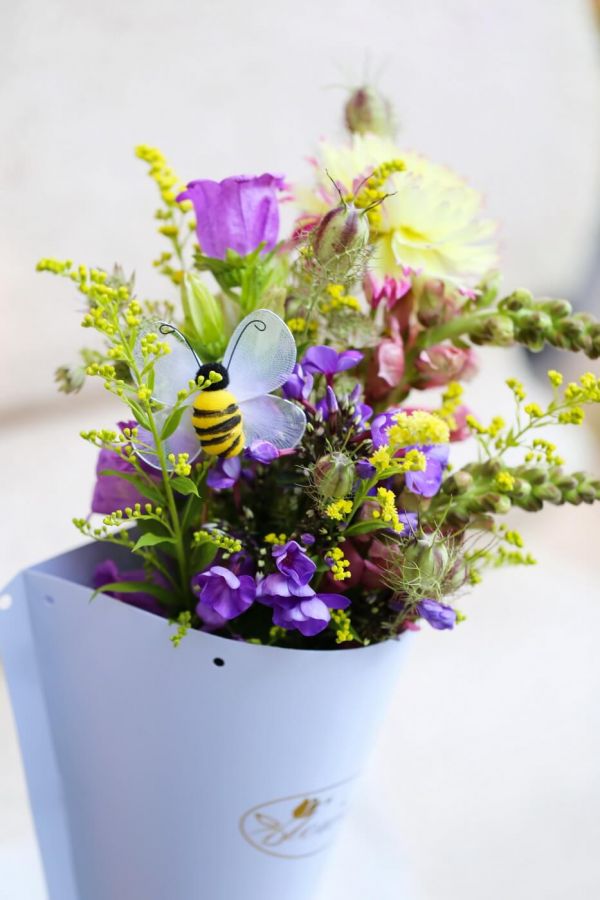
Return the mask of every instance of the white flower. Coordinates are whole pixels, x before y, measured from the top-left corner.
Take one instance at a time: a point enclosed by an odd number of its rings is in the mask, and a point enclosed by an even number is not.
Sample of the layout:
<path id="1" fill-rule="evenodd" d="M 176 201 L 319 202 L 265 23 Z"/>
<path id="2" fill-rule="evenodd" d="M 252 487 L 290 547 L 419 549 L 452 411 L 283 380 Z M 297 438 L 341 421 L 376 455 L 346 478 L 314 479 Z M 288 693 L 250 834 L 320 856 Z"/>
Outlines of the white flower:
<path id="1" fill-rule="evenodd" d="M 375 249 L 372 266 L 377 275 L 399 276 L 406 266 L 429 277 L 438 278 L 464 288 L 473 288 L 497 263 L 496 224 L 481 217 L 482 199 L 479 193 L 470 187 L 454 173 L 415 154 L 401 152 L 391 140 L 370 134 L 354 136 L 351 142 L 340 146 L 322 142 L 317 162 L 318 180 L 316 191 L 296 191 L 296 197 L 303 211 L 309 215 L 320 215 L 339 202 L 329 176 L 338 184 L 344 194 L 361 196 L 361 191 L 367 193 L 377 178 L 377 167 L 402 161 L 405 171 L 395 172 L 386 177 L 384 191 L 390 195 L 378 209 L 376 216 L 371 218 Z M 360 188 L 360 181 L 375 171 L 374 180 Z"/>

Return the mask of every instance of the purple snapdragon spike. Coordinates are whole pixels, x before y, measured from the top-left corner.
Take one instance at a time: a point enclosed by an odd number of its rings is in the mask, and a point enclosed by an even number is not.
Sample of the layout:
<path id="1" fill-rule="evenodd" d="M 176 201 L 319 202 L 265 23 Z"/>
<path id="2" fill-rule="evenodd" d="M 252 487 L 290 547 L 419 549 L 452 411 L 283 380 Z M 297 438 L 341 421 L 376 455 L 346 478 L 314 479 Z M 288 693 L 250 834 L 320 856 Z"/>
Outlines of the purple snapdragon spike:
<path id="1" fill-rule="evenodd" d="M 360 351 L 349 350 L 339 353 L 331 347 L 317 345 L 308 349 L 304 356 L 302 363 L 304 370 L 313 374 L 324 374 L 328 379 L 338 373 L 354 367 L 363 359 L 363 355 Z"/>
<path id="2" fill-rule="evenodd" d="M 232 250 L 243 256 L 252 252 L 262 245 L 266 251 L 272 250 L 277 242 L 279 230 L 279 212 L 277 191 L 284 188 L 284 177 L 265 173 L 259 176 L 232 176 L 220 182 L 205 179 L 189 182 L 186 190 L 177 196 L 177 201 L 189 200 L 193 203 L 197 222 L 196 229 L 202 253 L 209 257 L 225 259 L 227 250 Z"/>
<path id="3" fill-rule="evenodd" d="M 304 533 L 300 536 L 301 542 L 307 546 L 311 546 L 315 543 L 316 539 L 312 534 L 308 533 Z"/>
<path id="4" fill-rule="evenodd" d="M 266 465 L 278 458 L 279 452 L 277 448 L 270 442 L 266 440 L 255 440 L 244 452 L 244 457 Z"/>
<path id="5" fill-rule="evenodd" d="M 292 374 L 288 380 L 282 387 L 282 391 L 285 398 L 292 400 L 307 401 L 312 390 L 314 381 L 313 375 L 306 371 L 300 363 L 295 363 Z"/>
<path id="6" fill-rule="evenodd" d="M 417 605 L 417 609 L 421 617 L 425 619 L 433 628 L 440 630 L 452 629 L 455 625 L 457 616 L 455 610 L 448 606 L 440 603 L 433 599 L 424 599 Z"/>
<path id="7" fill-rule="evenodd" d="M 291 630 L 297 630 L 306 637 L 312 637 L 325 629 L 330 621 L 330 609 L 346 609 L 350 602 L 347 598 L 339 594 L 316 593 L 308 584 L 298 585 L 281 573 L 275 573 L 264 578 L 258 585 L 256 599 L 265 605 L 273 608 L 273 624 Z"/>
<path id="8" fill-rule="evenodd" d="M 388 442 L 387 431 L 394 423 L 395 416 L 398 414 L 399 410 L 393 410 L 393 411 L 380 414 L 374 418 L 371 424 L 371 436 L 374 449 L 377 449 Z"/>
<path id="9" fill-rule="evenodd" d="M 217 565 L 194 576 L 191 581 L 192 590 L 199 598 L 196 610 L 199 616 L 206 624 L 217 627 L 221 624 L 242 614 L 252 605 L 256 594 L 256 584 L 254 578 L 249 575 L 237 575 L 225 567 Z"/>
<path id="10" fill-rule="evenodd" d="M 307 555 L 305 550 L 296 541 L 292 540 L 283 545 L 275 545 L 272 550 L 272 554 L 276 566 L 280 573 L 290 580 L 295 586 L 306 586 L 316 571 L 316 565 Z"/>
<path id="11" fill-rule="evenodd" d="M 408 490 L 412 493 L 427 498 L 431 498 L 439 491 L 444 475 L 444 471 L 448 461 L 450 449 L 449 444 L 438 444 L 426 446 L 419 446 L 417 449 L 424 454 L 426 461 L 426 467 L 424 471 L 407 472 L 405 476 L 405 483 Z"/>
<path id="12" fill-rule="evenodd" d="M 113 560 L 107 559 L 96 566 L 92 578 L 93 588 L 98 589 L 110 583 L 134 581 L 141 582 L 147 580 L 147 574 L 144 569 L 126 570 L 120 570 Z M 141 591 L 133 593 L 110 592 L 109 595 L 123 602 L 149 612 L 164 616 L 164 611 L 154 596 L 148 593 Z M 161 586 L 166 586 L 166 580 L 158 573 L 154 572 L 152 578 L 153 582 Z"/>
<path id="13" fill-rule="evenodd" d="M 241 462 L 239 456 L 223 459 L 219 458 L 216 463 L 209 471 L 207 477 L 206 485 L 214 490 L 219 491 L 230 489 L 234 486 L 241 476 Z"/>
<path id="14" fill-rule="evenodd" d="M 325 396 L 316 403 L 316 408 L 321 414 L 324 420 L 327 421 L 329 417 L 339 412 L 339 406 L 337 398 L 333 389 L 330 385 L 327 385 Z"/>

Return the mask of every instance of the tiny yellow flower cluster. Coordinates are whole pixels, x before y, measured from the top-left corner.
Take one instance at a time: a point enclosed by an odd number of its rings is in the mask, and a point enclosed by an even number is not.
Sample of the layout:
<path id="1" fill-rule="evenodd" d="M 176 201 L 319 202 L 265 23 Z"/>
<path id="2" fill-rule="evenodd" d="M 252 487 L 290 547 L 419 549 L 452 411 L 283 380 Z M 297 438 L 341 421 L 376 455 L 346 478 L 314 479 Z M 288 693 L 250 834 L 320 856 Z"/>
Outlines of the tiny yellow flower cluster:
<path id="1" fill-rule="evenodd" d="M 404 530 L 404 526 L 399 519 L 395 501 L 396 499 L 394 493 L 390 490 L 380 486 L 377 490 L 376 499 L 380 506 L 380 509 L 375 509 L 372 514 L 373 518 L 377 519 L 381 518 L 384 522 L 389 523 L 396 533 L 400 533 Z"/>
<path id="2" fill-rule="evenodd" d="M 98 376 L 112 381 L 116 376 L 116 371 L 114 366 L 110 364 L 103 364 L 93 363 L 86 367 L 86 374 L 89 376 Z"/>
<path id="3" fill-rule="evenodd" d="M 553 387 L 557 388 L 561 386 L 563 382 L 563 375 L 559 372 L 555 370 L 548 370 L 547 375 L 549 380 Z"/>
<path id="4" fill-rule="evenodd" d="M 375 466 L 378 475 L 385 473 L 389 476 L 414 471 L 424 471 L 426 467 L 426 457 L 421 451 L 414 449 L 409 450 L 404 457 L 393 457 L 393 449 L 388 445 L 384 445 L 377 449 L 369 458 L 369 462 Z"/>
<path id="5" fill-rule="evenodd" d="M 356 207 L 364 209 L 383 200 L 386 195 L 385 185 L 389 177 L 406 169 L 406 163 L 400 159 L 394 159 L 376 166 L 371 175 L 365 182 L 354 199 Z M 367 214 L 372 231 L 381 231 L 383 224 L 383 218 L 379 205 L 370 210 Z"/>
<path id="6" fill-rule="evenodd" d="M 167 342 L 158 340 L 158 336 L 154 332 L 150 332 L 142 337 L 140 343 L 141 352 L 143 357 L 147 358 L 151 356 L 158 357 L 166 355 L 171 352 L 171 348 Z"/>
<path id="7" fill-rule="evenodd" d="M 514 489 L 516 481 L 514 476 L 509 471 L 503 471 L 498 473 L 495 479 L 495 485 L 497 489 L 503 492 L 509 492 Z"/>
<path id="8" fill-rule="evenodd" d="M 167 459 L 173 466 L 173 471 L 178 476 L 189 476 L 192 468 L 189 462 L 189 453 L 178 453 L 176 458 L 175 453 L 169 453 Z"/>
<path id="9" fill-rule="evenodd" d="M 325 509 L 325 515 L 329 518 L 338 521 L 343 521 L 347 515 L 349 515 L 352 511 L 353 505 L 352 501 L 343 499 L 330 502 Z"/>
<path id="10" fill-rule="evenodd" d="M 135 155 L 149 165 L 149 175 L 155 182 L 166 205 L 172 207 L 176 206 L 176 197 L 185 187 L 173 170 L 167 163 L 166 159 L 160 150 L 146 145 L 140 145 L 135 148 Z M 190 201 L 185 201 L 185 204 L 179 204 L 180 208 L 189 209 L 193 207 Z"/>
<path id="11" fill-rule="evenodd" d="M 526 398 L 526 394 L 522 382 L 514 378 L 508 378 L 505 383 L 511 389 L 515 397 L 518 401 L 522 401 Z"/>
<path id="12" fill-rule="evenodd" d="M 331 610 L 331 619 L 336 627 L 336 643 L 340 644 L 354 640 L 354 636 L 352 630 L 350 616 L 345 610 Z"/>
<path id="13" fill-rule="evenodd" d="M 428 445 L 448 442 L 450 434 L 448 424 L 438 416 L 422 410 L 418 410 L 410 414 L 402 412 L 396 414 L 393 425 L 388 429 L 388 437 L 389 443 L 397 448 L 413 445 Z"/>
<path id="14" fill-rule="evenodd" d="M 346 296 L 344 285 L 332 284 L 327 286 L 327 291 L 331 299 L 321 303 L 320 308 L 321 312 L 327 314 L 342 309 L 349 309 L 356 312 L 360 312 L 361 308 L 359 300 L 353 296 Z"/>
<path id="15" fill-rule="evenodd" d="M 442 395 L 442 406 L 434 413 L 445 421 L 451 432 L 457 428 L 457 423 L 455 414 L 461 403 L 464 391 L 463 386 L 457 382 L 449 382 L 445 390 Z"/>
<path id="16" fill-rule="evenodd" d="M 473 414 L 468 414 L 465 420 L 470 429 L 478 434 L 483 435 L 488 434 L 488 430 Z"/>
<path id="17" fill-rule="evenodd" d="M 142 509 L 141 503 L 137 503 L 132 507 L 126 506 L 124 510 L 118 509 L 103 518 L 103 524 L 107 526 L 120 526 L 124 520 L 149 517 L 160 517 L 163 512 L 162 507 L 155 507 L 150 503 L 146 503 Z"/>
<path id="18" fill-rule="evenodd" d="M 291 331 L 294 333 L 303 333 L 306 331 L 313 334 L 316 330 L 317 326 L 315 322 L 309 322 L 303 317 L 293 317 L 288 319 L 286 323 Z"/>
<path id="19" fill-rule="evenodd" d="M 210 543 L 223 550 L 225 554 L 237 553 L 243 548 L 240 540 L 229 536 L 224 532 L 218 529 L 211 528 L 210 530 L 199 530 L 193 534 L 193 540 L 194 546 L 199 546 L 203 544 Z"/>
<path id="20" fill-rule="evenodd" d="M 282 545 L 286 543 L 287 537 L 285 533 L 278 534 L 271 532 L 264 537 L 264 542 L 268 544 L 277 545 Z"/>
<path id="21" fill-rule="evenodd" d="M 326 552 L 326 557 L 333 561 L 330 568 L 330 573 L 335 581 L 342 581 L 351 578 L 351 574 L 349 570 L 350 566 L 350 562 L 345 557 L 341 548 L 340 547 L 336 547 Z"/>
<path id="22" fill-rule="evenodd" d="M 564 464 L 564 459 L 556 453 L 557 448 L 555 444 L 543 438 L 535 438 L 532 443 L 535 452 L 528 453 L 525 458 L 525 462 L 530 462 L 535 459 L 538 462 L 546 462 L 548 465 L 559 466 Z"/>
<path id="23" fill-rule="evenodd" d="M 524 408 L 524 412 L 532 419 L 538 419 L 544 417 L 544 412 L 541 408 L 538 403 L 528 403 Z"/>
<path id="24" fill-rule="evenodd" d="M 570 409 L 560 412 L 558 416 L 558 422 L 561 424 L 581 425 L 585 418 L 585 412 L 583 408 L 579 406 L 576 406 Z"/>

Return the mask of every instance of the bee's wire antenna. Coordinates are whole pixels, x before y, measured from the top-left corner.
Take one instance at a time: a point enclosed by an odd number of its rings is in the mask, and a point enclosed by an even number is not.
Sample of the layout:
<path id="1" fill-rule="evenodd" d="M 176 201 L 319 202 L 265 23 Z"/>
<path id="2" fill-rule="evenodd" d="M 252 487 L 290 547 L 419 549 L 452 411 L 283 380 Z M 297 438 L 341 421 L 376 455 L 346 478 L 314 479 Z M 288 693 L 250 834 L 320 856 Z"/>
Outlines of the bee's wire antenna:
<path id="1" fill-rule="evenodd" d="M 199 367 L 202 365 L 202 362 L 188 339 L 181 331 L 171 324 L 162 322 L 159 325 L 159 331 L 162 335 L 175 334 L 186 344 L 192 353 Z"/>
<path id="2" fill-rule="evenodd" d="M 239 343 L 247 329 L 253 324 L 258 330 L 262 332 L 266 331 L 267 327 L 266 323 L 260 319 L 252 319 L 246 323 L 243 329 L 242 329 L 229 353 L 228 359 L 227 361 L 223 360 L 223 364 L 227 370 L 228 369 Z"/>

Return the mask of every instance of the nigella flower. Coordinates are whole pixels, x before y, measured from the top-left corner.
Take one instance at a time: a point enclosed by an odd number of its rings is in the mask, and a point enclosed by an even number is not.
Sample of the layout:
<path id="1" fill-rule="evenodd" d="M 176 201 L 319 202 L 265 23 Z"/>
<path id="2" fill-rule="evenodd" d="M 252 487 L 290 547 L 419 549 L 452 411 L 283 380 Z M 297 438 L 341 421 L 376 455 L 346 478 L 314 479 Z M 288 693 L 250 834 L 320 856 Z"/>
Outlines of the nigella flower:
<path id="1" fill-rule="evenodd" d="M 302 363 L 305 372 L 324 374 L 328 379 L 340 372 L 354 367 L 363 359 L 363 355 L 360 351 L 350 350 L 339 353 L 332 347 L 317 345 L 308 349 L 304 356 Z"/>
<path id="2" fill-rule="evenodd" d="M 452 629 L 455 625 L 457 616 L 455 611 L 449 606 L 443 604 L 433 599 L 424 599 L 417 605 L 417 609 L 421 617 L 425 619 L 433 628 L 440 630 Z"/>
<path id="3" fill-rule="evenodd" d="M 345 609 L 349 604 L 349 599 L 339 594 L 317 593 L 307 584 L 300 585 L 280 572 L 266 576 L 258 585 L 256 599 L 265 605 L 273 608 L 273 624 L 289 630 L 297 630 L 306 637 L 311 637 L 326 629 L 331 617 L 329 609 Z"/>
<path id="4" fill-rule="evenodd" d="M 211 568 L 194 576 L 191 581 L 192 590 L 199 598 L 196 611 L 200 618 L 208 625 L 214 627 L 219 627 L 225 622 L 242 614 L 252 605 L 256 594 L 256 584 L 254 578 L 249 575 L 237 575 L 223 566 L 213 564 Z"/>
<path id="5" fill-rule="evenodd" d="M 283 189 L 284 181 L 282 176 L 266 173 L 260 176 L 232 176 L 220 182 L 205 179 L 189 182 L 186 190 L 177 197 L 177 201 L 190 200 L 194 206 L 197 224 L 196 229 L 202 253 L 210 257 L 224 259 L 228 250 L 232 250 L 241 255 L 247 255 L 263 244 L 265 250 L 272 250 L 277 242 L 279 230 L 279 214 L 277 191 Z"/>
<path id="6" fill-rule="evenodd" d="M 314 380 L 313 375 L 305 371 L 302 365 L 295 363 L 292 374 L 288 380 L 282 387 L 282 392 L 287 399 L 304 401 L 308 400 L 313 387 Z"/>
<path id="7" fill-rule="evenodd" d="M 272 555 L 275 561 L 277 569 L 296 586 L 300 586 L 307 585 L 316 570 L 316 565 L 307 555 L 305 550 L 296 541 L 292 540 L 283 545 L 275 545 L 272 550 Z"/>
<path id="8" fill-rule="evenodd" d="M 144 569 L 120 570 L 113 560 L 107 559 L 96 566 L 92 579 L 93 588 L 98 589 L 110 583 L 123 582 L 142 582 L 147 580 L 147 575 Z M 109 592 L 111 596 L 123 602 L 149 612 L 164 616 L 164 611 L 153 595 L 142 591 L 136 592 Z M 159 573 L 154 572 L 152 576 L 152 582 L 161 586 L 166 586 L 166 582 Z"/>

